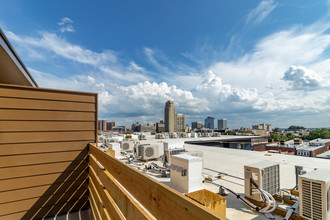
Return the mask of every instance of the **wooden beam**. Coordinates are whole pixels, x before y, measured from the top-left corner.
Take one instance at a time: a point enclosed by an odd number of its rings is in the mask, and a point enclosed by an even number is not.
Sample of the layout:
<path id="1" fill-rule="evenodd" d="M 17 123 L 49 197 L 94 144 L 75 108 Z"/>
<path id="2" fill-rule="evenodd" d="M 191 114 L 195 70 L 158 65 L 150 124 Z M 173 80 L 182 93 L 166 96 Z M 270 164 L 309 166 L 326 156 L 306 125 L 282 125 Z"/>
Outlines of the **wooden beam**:
<path id="1" fill-rule="evenodd" d="M 158 219 L 201 219 L 205 220 L 218 219 L 227 219 L 214 211 L 210 210 L 194 201 L 184 196 L 175 190 L 128 166 L 124 164 L 120 161 L 103 152 L 92 144 L 90 144 L 90 154 L 94 156 L 111 175 L 133 196 L 153 215 Z"/>
<path id="2" fill-rule="evenodd" d="M 135 201 L 134 200 L 131 195 L 129 195 L 123 187 L 119 184 L 116 181 L 111 175 L 108 171 L 102 170 L 102 169 L 98 164 L 94 156 L 90 154 L 90 165 L 93 169 L 98 177 L 120 209 L 124 216 L 128 219 L 152 219 L 146 211 Z"/>
<path id="3" fill-rule="evenodd" d="M 104 189 L 98 184 L 97 177 L 93 168 L 90 167 L 90 184 L 93 184 L 96 190 L 99 195 L 104 206 L 107 210 L 109 214 L 111 219 L 122 219 L 124 220 L 125 218 L 107 191 Z"/>

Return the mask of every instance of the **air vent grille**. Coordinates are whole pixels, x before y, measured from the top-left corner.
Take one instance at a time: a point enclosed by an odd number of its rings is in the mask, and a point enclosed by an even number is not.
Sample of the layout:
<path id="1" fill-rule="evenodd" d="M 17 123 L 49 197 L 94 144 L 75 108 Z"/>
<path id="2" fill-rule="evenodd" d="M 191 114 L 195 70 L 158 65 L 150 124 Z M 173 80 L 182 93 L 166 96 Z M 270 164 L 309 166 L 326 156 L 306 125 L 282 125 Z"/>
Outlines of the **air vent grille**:
<path id="1" fill-rule="evenodd" d="M 303 208 L 302 212 L 303 216 L 311 219 L 318 220 L 322 220 L 323 207 L 322 206 L 322 186 L 320 183 L 308 181 L 306 180 L 302 180 L 302 202 Z"/>
<path id="2" fill-rule="evenodd" d="M 273 195 L 279 192 L 279 166 L 272 166 L 270 167 L 264 168 L 264 175 L 261 177 L 263 178 L 262 183 L 262 189 L 263 189 Z"/>
<path id="3" fill-rule="evenodd" d="M 128 143 L 124 143 L 123 146 L 123 150 L 128 150 L 130 146 L 129 145 Z"/>

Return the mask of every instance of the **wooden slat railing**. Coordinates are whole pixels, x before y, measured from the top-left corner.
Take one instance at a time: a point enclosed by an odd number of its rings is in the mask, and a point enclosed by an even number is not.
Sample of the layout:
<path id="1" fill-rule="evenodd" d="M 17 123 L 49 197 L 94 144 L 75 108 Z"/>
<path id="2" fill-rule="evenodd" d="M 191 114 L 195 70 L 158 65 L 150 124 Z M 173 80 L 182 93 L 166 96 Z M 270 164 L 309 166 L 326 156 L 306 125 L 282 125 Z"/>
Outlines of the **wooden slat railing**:
<path id="1" fill-rule="evenodd" d="M 222 219 L 226 218 L 190 199 L 169 187 L 138 171 L 132 168 L 113 157 L 105 153 L 93 144 L 89 144 L 90 155 L 89 164 L 90 185 L 89 183 L 90 196 L 90 200 L 93 217 L 96 219 L 156 219 L 201 219 L 205 220 Z"/>

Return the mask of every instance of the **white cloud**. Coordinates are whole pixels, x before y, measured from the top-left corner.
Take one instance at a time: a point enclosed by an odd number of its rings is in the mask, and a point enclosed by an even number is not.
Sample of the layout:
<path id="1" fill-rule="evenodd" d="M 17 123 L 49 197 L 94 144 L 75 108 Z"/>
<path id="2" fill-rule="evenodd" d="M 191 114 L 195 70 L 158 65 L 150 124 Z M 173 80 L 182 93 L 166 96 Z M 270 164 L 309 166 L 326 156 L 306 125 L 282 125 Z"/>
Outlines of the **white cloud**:
<path id="1" fill-rule="evenodd" d="M 58 24 L 60 27 L 59 29 L 62 33 L 67 32 L 75 32 L 75 30 L 72 25 L 73 23 L 73 21 L 69 18 L 65 17 L 64 16 Z"/>
<path id="2" fill-rule="evenodd" d="M 259 5 L 250 12 L 247 17 L 246 23 L 260 24 L 273 10 L 277 7 L 278 3 L 275 3 L 274 0 L 264 0 L 260 2 Z"/>
<path id="3" fill-rule="evenodd" d="M 284 75 L 282 78 L 283 80 L 288 82 L 289 84 L 289 88 L 293 90 L 301 90 L 305 91 L 312 90 L 317 90 L 321 88 L 322 88 L 322 79 L 319 75 L 312 71 L 305 68 L 305 67 L 300 66 L 298 67 L 293 65 L 286 71 L 285 71 Z"/>

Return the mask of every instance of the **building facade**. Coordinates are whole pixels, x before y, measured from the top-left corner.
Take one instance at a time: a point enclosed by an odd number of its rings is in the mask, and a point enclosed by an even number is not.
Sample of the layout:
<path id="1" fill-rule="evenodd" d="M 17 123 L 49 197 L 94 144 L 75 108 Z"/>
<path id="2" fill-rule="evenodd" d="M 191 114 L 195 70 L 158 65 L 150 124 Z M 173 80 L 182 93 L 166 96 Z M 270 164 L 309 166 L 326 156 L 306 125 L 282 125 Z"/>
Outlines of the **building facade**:
<path id="1" fill-rule="evenodd" d="M 212 117 L 208 116 L 205 120 L 205 124 L 204 122 L 205 126 L 205 128 L 214 129 L 214 119 L 215 121 L 214 117 Z"/>
<path id="2" fill-rule="evenodd" d="M 198 122 L 196 121 L 191 123 L 192 130 L 197 129 L 201 129 L 202 127 L 202 122 Z"/>
<path id="3" fill-rule="evenodd" d="M 173 101 L 167 101 L 165 105 L 164 113 L 165 129 L 166 132 L 184 132 L 185 130 L 185 116 L 182 114 L 178 114 L 175 110 Z"/>
<path id="4" fill-rule="evenodd" d="M 218 130 L 224 130 L 228 128 L 227 123 L 227 119 L 218 119 Z"/>
<path id="5" fill-rule="evenodd" d="M 272 131 L 272 127 L 271 124 L 267 124 L 263 123 L 264 124 L 253 124 L 252 126 L 252 130 L 265 130 L 270 132 Z"/>
<path id="6" fill-rule="evenodd" d="M 106 131 L 107 129 L 107 121 L 105 120 L 98 120 L 98 131 Z"/>
<path id="7" fill-rule="evenodd" d="M 112 121 L 113 122 L 107 122 L 107 130 L 109 131 L 113 130 L 111 129 L 116 126 L 116 123 Z"/>

